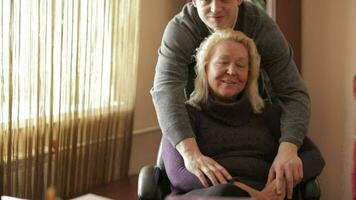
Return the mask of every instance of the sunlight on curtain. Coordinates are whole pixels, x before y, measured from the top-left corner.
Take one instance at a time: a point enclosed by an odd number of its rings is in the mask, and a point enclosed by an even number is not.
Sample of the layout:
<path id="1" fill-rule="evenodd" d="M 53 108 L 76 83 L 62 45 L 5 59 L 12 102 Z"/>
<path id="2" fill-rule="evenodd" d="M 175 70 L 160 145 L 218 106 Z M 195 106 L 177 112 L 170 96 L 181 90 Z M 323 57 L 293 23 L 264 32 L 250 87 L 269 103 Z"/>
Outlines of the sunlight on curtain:
<path id="1" fill-rule="evenodd" d="M 0 113 L 0 177 L 4 194 L 33 199 L 42 199 L 46 188 L 50 186 L 56 187 L 60 195 L 65 198 L 84 192 L 96 185 L 119 179 L 127 175 L 131 143 L 132 121 L 136 82 L 139 0 L 33 0 L 29 1 L 13 0 L 1 0 L 0 5 Z"/>

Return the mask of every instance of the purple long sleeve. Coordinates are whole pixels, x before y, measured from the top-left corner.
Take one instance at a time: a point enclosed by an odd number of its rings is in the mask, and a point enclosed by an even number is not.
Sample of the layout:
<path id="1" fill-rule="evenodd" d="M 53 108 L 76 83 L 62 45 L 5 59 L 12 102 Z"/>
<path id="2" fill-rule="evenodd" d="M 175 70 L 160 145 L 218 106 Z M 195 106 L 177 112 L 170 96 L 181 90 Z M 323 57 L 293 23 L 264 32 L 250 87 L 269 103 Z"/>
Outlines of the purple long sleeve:
<path id="1" fill-rule="evenodd" d="M 182 157 L 179 153 L 166 138 L 163 138 L 163 146 L 162 146 L 164 150 L 162 156 L 163 154 L 163 159 L 165 164 L 165 168 L 169 179 L 171 183 L 173 190 L 172 192 L 176 194 L 178 193 L 182 193 L 190 191 L 196 189 L 203 188 L 203 186 L 199 180 L 195 175 L 191 173 L 185 168 L 184 161 Z"/>

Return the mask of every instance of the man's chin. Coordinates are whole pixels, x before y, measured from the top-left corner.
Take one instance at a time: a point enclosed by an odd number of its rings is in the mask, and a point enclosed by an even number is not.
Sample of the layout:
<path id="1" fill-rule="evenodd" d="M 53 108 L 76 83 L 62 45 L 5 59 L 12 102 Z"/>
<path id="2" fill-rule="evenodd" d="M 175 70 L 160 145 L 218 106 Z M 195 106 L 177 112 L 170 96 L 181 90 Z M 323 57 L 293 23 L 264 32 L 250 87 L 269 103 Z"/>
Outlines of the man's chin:
<path id="1" fill-rule="evenodd" d="M 214 31 L 219 30 L 223 30 L 231 27 L 227 27 L 223 26 L 225 27 L 218 27 L 214 28 Z"/>
<path id="2" fill-rule="evenodd" d="M 216 24 L 212 24 L 208 26 L 215 31 L 218 30 L 222 30 L 230 27 L 222 25 Z"/>

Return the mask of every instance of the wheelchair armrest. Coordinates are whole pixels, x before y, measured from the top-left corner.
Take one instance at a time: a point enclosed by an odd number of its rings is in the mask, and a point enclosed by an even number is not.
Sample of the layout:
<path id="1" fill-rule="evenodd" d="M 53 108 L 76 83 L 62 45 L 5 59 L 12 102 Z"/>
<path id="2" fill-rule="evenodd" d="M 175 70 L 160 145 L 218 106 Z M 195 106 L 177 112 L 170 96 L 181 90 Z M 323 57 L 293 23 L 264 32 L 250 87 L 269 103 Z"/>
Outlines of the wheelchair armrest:
<path id="1" fill-rule="evenodd" d="M 151 165 L 146 165 L 148 166 L 145 166 L 140 170 L 138 180 L 138 195 L 139 199 L 155 199 L 156 194 L 158 189 L 158 186 L 155 180 L 155 174 L 154 176 L 155 170 L 155 166 Z"/>
<path id="2" fill-rule="evenodd" d="M 319 200 L 321 195 L 320 185 L 318 180 L 317 177 L 315 178 L 310 180 L 303 184 L 302 188 L 301 189 L 302 199 L 309 200 Z"/>
<path id="3" fill-rule="evenodd" d="M 171 192 L 169 179 L 168 178 L 164 171 L 162 171 L 159 167 L 151 165 L 148 165 L 143 167 L 140 171 L 138 179 L 138 196 L 140 200 L 162 200 Z"/>

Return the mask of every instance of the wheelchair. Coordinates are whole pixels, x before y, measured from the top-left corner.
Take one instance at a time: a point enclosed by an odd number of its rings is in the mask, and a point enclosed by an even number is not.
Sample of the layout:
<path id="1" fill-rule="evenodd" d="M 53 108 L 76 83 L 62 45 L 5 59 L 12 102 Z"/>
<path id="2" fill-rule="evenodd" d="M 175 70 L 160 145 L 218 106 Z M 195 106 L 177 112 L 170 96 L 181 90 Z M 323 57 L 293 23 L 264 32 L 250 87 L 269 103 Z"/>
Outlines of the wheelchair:
<path id="1" fill-rule="evenodd" d="M 165 169 L 162 157 L 162 140 L 161 142 L 157 157 L 156 165 L 149 165 L 145 166 L 140 170 L 138 180 L 138 196 L 140 200 L 164 200 L 165 197 L 171 193 L 171 185 L 167 175 Z M 294 189 L 293 196 L 293 200 L 319 200 L 321 195 L 320 186 L 317 177 L 314 178 L 298 185 Z M 272 92 L 271 86 L 266 72 L 261 69 L 259 80 L 259 86 L 261 97 L 267 102 L 274 103 L 274 96 Z M 194 88 L 194 83 L 195 75 L 194 71 L 190 70 L 189 74 L 188 83 L 186 89 L 186 95 L 191 93 Z M 191 69 L 195 68 L 190 66 Z"/>

